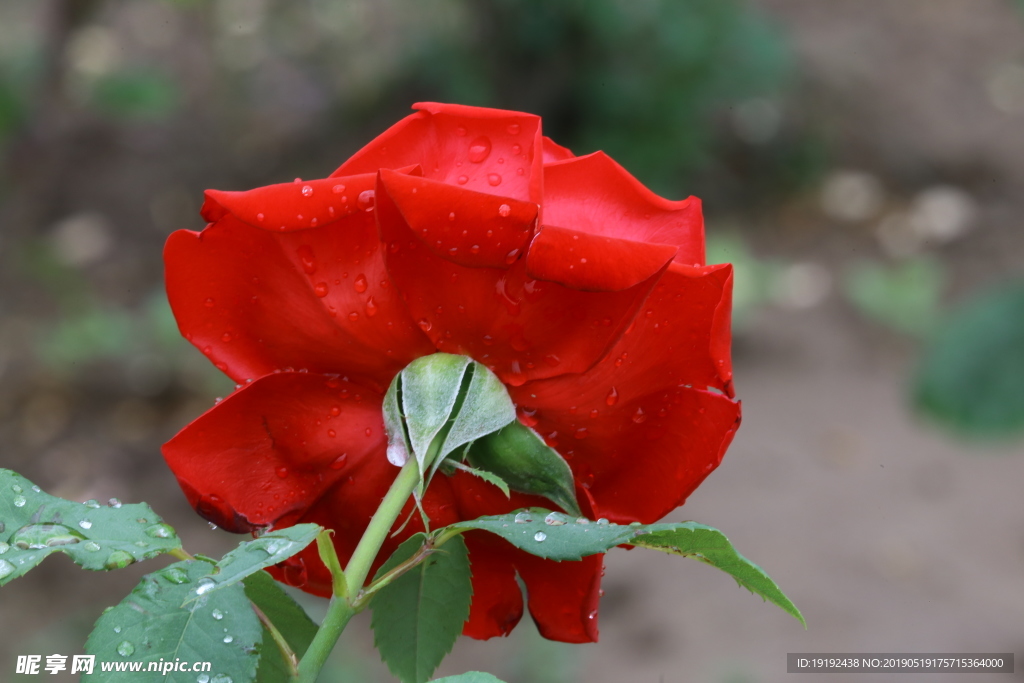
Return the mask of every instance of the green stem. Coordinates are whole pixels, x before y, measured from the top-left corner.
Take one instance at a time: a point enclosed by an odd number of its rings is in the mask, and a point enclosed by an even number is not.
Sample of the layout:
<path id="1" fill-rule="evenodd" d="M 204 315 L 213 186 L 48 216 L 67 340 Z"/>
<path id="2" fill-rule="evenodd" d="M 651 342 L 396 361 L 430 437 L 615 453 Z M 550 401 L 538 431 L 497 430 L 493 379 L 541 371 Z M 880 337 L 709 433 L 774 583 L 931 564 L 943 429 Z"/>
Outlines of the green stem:
<path id="1" fill-rule="evenodd" d="M 302 683 L 313 683 L 345 627 L 356 611 L 350 602 L 357 600 L 375 558 L 393 525 L 399 516 L 406 502 L 420 480 L 420 473 L 415 457 L 410 457 L 394 481 L 371 520 L 356 548 L 345 570 L 348 598 L 332 597 L 325 619 L 299 664 L 297 682 Z"/>

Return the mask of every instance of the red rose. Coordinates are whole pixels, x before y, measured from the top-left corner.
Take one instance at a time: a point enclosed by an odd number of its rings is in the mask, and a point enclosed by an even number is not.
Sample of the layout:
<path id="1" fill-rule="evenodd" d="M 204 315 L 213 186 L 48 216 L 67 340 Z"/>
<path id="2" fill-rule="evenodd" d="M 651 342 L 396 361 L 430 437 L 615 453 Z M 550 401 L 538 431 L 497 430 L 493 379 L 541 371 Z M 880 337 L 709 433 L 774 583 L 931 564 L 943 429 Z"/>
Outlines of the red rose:
<path id="1" fill-rule="evenodd" d="M 602 152 L 579 157 L 542 136 L 539 117 L 515 112 L 428 103 L 372 141 L 326 179 L 280 184 L 243 192 L 208 191 L 202 213 L 210 224 L 201 232 L 177 231 L 165 249 L 167 289 L 181 332 L 241 387 L 174 437 L 162 450 L 190 502 L 203 517 L 233 532 L 311 521 L 335 530 L 334 542 L 344 563 L 399 469 L 388 463 L 381 411 L 383 394 L 394 376 L 413 359 L 439 351 L 467 355 L 491 368 L 507 386 L 522 421 L 563 455 L 573 470 L 580 505 L 591 518 L 652 523 L 679 505 L 719 462 L 739 422 L 739 404 L 732 399 L 730 356 L 731 266 L 705 266 L 700 200 L 667 201 L 653 194 Z M 527 586 L 529 608 L 543 636 L 569 642 L 595 641 L 601 555 L 562 564 L 533 557 L 482 531 L 467 533 L 475 595 L 464 633 L 481 639 L 510 633 L 524 610 L 516 572 Z M 424 506 L 436 526 L 530 506 L 551 506 L 546 499 L 515 493 L 509 501 L 495 486 L 462 472 L 433 479 Z M 315 594 L 330 595 L 331 579 L 313 546 L 275 570 L 278 578 Z M 399 538 L 388 541 L 378 562 L 420 526 L 416 515 Z"/>

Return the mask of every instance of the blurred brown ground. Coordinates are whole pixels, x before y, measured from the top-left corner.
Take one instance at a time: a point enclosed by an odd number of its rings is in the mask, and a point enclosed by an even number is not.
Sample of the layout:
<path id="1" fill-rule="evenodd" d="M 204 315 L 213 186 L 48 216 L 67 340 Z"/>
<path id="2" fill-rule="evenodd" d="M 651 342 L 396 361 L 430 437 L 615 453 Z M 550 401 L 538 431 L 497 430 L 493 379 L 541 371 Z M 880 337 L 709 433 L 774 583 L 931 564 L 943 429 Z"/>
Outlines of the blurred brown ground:
<path id="1" fill-rule="evenodd" d="M 671 519 L 693 519 L 725 530 L 741 552 L 763 566 L 805 613 L 808 630 L 708 567 L 659 555 L 615 550 L 607 560 L 600 644 L 578 647 L 540 644 L 525 623 L 508 641 L 460 641 L 442 673 L 482 668 L 516 683 L 542 680 L 523 660 L 549 662 L 546 681 L 764 683 L 786 680 L 786 652 L 1015 652 L 1024 658 L 1024 507 L 1020 503 L 1024 448 L 1020 441 L 987 446 L 961 441 L 913 415 L 905 389 L 919 347 L 914 340 L 865 317 L 840 295 L 843 269 L 858 258 L 893 259 L 906 254 L 876 236 L 881 221 L 911 207 L 922 189 L 954 186 L 971 197 L 972 229 L 941 245 L 911 245 L 943 263 L 946 301 L 1024 271 L 1024 79 L 1016 70 L 1024 59 L 1024 19 L 1013 3 L 994 0 L 912 0 L 866 3 L 853 0 L 759 0 L 753 4 L 782 26 L 792 42 L 799 82 L 783 108 L 786 118 L 814 122 L 832 145 L 828 170 L 867 173 L 885 192 L 873 213 L 849 220 L 821 208 L 822 183 L 756 207 L 710 206 L 708 233 L 739 231 L 759 259 L 814 266 L 813 297 L 786 291 L 751 308 L 736 333 L 736 380 L 745 422 L 722 465 Z M 313 102 L 307 110 L 268 103 L 262 125 L 229 141 L 217 136 L 231 123 L 221 111 L 196 105 L 213 86 L 205 65 L 216 53 L 201 31 L 182 25 L 174 50 L 190 50 L 175 65 L 191 87 L 187 111 L 176 125 L 137 124 L 118 131 L 43 93 L 35 137 L 20 141 L 7 158 L 13 184 L 0 205 L 0 288 L 0 465 L 18 470 L 50 491 L 70 498 L 146 500 L 178 530 L 192 552 L 223 553 L 236 539 L 210 529 L 190 511 L 158 454 L 159 445 L 230 386 L 204 373 L 198 353 L 182 347 L 167 361 L 159 344 L 128 357 L 59 373 L 38 363 L 38 339 L 62 310 L 58 299 L 12 256 L 27 239 L 64 240 L 65 255 L 103 300 L 139 316 L 158 281 L 161 242 L 172 228 L 201 228 L 196 212 L 203 187 L 240 188 L 264 179 L 260 161 L 272 158 L 277 180 L 325 174 L 361 141 L 355 137 L 327 156 L 307 135 L 322 114 L 301 73 L 267 70 L 268 87 L 285 80 L 294 99 Z M 78 653 L 93 620 L 161 561 L 111 574 L 85 575 L 59 557 L 2 591 L 0 605 L 0 679 L 12 680 L 15 654 Z M 365 681 L 381 676 L 362 620 L 345 637 L 347 654 L 361 658 Z M 930 675 L 928 681 L 1018 680 L 1021 675 Z M 134 9 L 109 22 L 120 30 L 132 27 Z M 353 78 L 375 67 L 353 61 Z M 828 681 L 860 681 L 859 676 L 835 674 Z"/>

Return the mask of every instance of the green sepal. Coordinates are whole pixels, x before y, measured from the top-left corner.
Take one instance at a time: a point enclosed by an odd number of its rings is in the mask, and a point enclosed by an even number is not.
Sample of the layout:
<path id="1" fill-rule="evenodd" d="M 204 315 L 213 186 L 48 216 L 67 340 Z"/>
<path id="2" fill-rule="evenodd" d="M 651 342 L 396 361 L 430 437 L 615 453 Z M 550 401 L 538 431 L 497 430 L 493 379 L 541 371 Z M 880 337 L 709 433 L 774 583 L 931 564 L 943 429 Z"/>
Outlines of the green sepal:
<path id="1" fill-rule="evenodd" d="M 59 552 L 66 554 L 78 565 L 89 570 L 120 569 L 136 562 L 181 549 L 181 543 L 174 530 L 168 525 L 145 503 L 123 504 L 112 499 L 110 506 L 102 506 L 94 501 L 79 503 L 55 497 L 44 492 L 27 479 L 10 470 L 0 469 L 0 587 L 28 572 L 51 554 Z"/>
<path id="2" fill-rule="evenodd" d="M 468 451 L 468 461 L 474 467 L 494 474 L 502 479 L 513 491 L 545 497 L 572 515 L 579 516 L 581 512 L 575 494 L 575 485 L 571 469 L 563 457 L 556 451 L 545 444 L 538 434 L 515 419 L 499 431 L 487 435 L 475 441 Z"/>

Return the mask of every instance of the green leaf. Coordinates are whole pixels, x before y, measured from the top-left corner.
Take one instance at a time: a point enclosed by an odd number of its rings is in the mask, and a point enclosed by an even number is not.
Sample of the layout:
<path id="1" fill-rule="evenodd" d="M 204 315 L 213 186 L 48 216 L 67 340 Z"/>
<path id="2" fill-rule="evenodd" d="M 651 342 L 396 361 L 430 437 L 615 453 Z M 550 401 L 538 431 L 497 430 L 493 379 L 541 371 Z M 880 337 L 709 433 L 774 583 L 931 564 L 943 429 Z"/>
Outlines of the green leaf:
<path id="1" fill-rule="evenodd" d="M 574 479 L 569 465 L 561 455 L 546 445 L 534 431 L 515 419 L 504 428 L 475 441 L 468 451 L 468 460 L 473 467 L 493 473 L 505 481 L 511 490 L 545 497 L 572 514 L 581 514 L 576 500 Z"/>
<path id="2" fill-rule="evenodd" d="M 1007 435 L 1024 431 L 1024 339 L 1024 282 L 1017 283 L 982 294 L 956 311 L 929 343 L 916 374 L 914 396 L 917 405 L 927 413 L 964 432 L 982 435 Z"/>
<path id="3" fill-rule="evenodd" d="M 282 635 L 293 652 L 301 658 L 314 638 L 318 628 L 302 609 L 266 571 L 259 571 L 245 578 L 243 582 L 245 594 L 266 616 Z M 288 683 L 291 669 L 285 661 L 270 632 L 263 626 L 263 646 L 258 668 L 257 683 Z"/>
<path id="4" fill-rule="evenodd" d="M 510 498 L 510 489 L 508 485 L 502 478 L 497 475 L 487 471 L 467 466 L 460 463 L 452 463 L 453 467 L 453 471 L 456 469 L 466 472 L 480 478 L 497 487 L 503 492 L 506 498 Z"/>
<path id="5" fill-rule="evenodd" d="M 88 570 L 104 570 L 120 568 L 182 547 L 173 529 L 162 521 L 146 503 L 124 505 L 114 500 L 112 506 L 102 506 L 93 501 L 83 504 L 54 497 L 42 491 L 29 480 L 10 470 L 0 469 L 0 587 L 26 573 L 51 554 L 61 552 L 67 555 L 77 564 Z"/>
<path id="6" fill-rule="evenodd" d="M 322 528 L 316 524 L 306 523 L 273 531 L 253 540 L 243 542 L 218 561 L 210 574 L 190 590 L 189 601 L 202 596 L 231 585 L 264 568 L 278 563 L 298 553 L 314 540 Z"/>
<path id="7" fill-rule="evenodd" d="M 432 553 L 423 561 L 382 588 L 370 602 L 373 613 L 371 623 L 375 636 L 375 644 L 391 672 L 404 683 L 425 683 L 456 641 L 469 614 L 472 592 L 471 575 L 468 554 L 464 541 L 457 536 Z M 416 534 L 402 544 L 377 572 L 375 581 L 421 550 L 426 540 L 424 534 Z"/>
<path id="8" fill-rule="evenodd" d="M 617 525 L 602 519 L 595 522 L 541 509 L 532 509 L 504 515 L 484 517 L 451 525 L 452 529 L 482 529 L 500 536 L 518 548 L 537 556 L 558 561 L 579 560 L 585 556 L 602 553 L 617 545 L 629 545 L 649 548 L 700 560 L 733 576 L 741 586 L 775 604 L 807 626 L 800 612 L 760 567 L 738 554 L 724 535 L 716 529 L 695 522 Z"/>
<path id="9" fill-rule="evenodd" d="M 481 437 L 501 429 L 516 419 L 515 407 L 505 387 L 495 374 L 482 364 L 473 361 L 471 366 L 472 372 L 469 384 L 461 404 L 457 406 L 454 420 L 437 457 L 442 458 L 449 453 Z"/>
<path id="10" fill-rule="evenodd" d="M 461 674 L 437 679 L 432 683 L 505 683 L 491 674 L 483 672 L 469 672 Z"/>
<path id="11" fill-rule="evenodd" d="M 98 664 L 89 679 L 109 683 L 195 683 L 200 673 L 206 674 L 211 682 L 231 680 L 235 683 L 248 683 L 255 679 L 261 640 L 261 625 L 249 602 L 242 585 L 236 584 L 182 607 L 191 587 L 210 571 L 210 564 L 199 559 L 175 563 L 160 571 L 147 575 L 127 597 L 100 617 L 86 644 L 86 652 L 96 656 L 97 661 L 121 664 L 126 670 L 103 672 Z M 159 667 L 176 662 L 191 665 L 208 661 L 213 666 L 207 671 L 171 671 L 165 675 Z M 151 663 L 159 668 L 147 671 Z"/>

